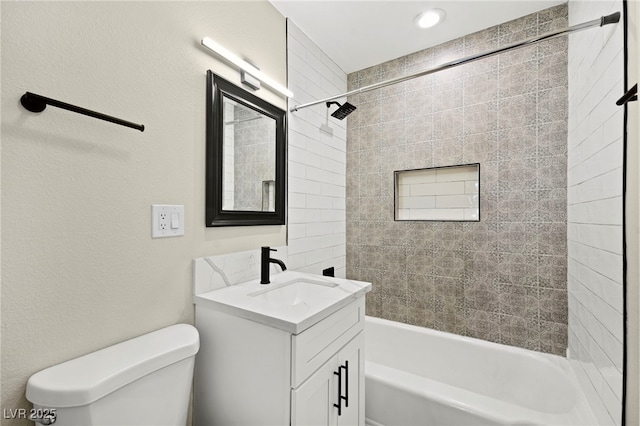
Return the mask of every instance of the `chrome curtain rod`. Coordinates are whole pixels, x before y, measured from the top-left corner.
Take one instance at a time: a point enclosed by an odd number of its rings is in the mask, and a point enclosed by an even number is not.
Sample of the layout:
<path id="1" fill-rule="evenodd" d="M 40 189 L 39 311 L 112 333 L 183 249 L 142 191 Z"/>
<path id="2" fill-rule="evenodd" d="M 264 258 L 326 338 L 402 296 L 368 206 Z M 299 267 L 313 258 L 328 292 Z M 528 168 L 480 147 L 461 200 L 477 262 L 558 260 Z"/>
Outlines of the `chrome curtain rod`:
<path id="1" fill-rule="evenodd" d="M 365 92 L 381 88 L 438 72 L 481 59 L 493 56 L 514 49 L 528 46 L 538 42 L 547 40 L 597 26 L 602 26 L 619 22 L 621 13 L 617 12 L 610 15 L 604 16 L 597 19 L 572 26 L 565 29 L 547 33 L 540 36 L 536 36 L 493 50 L 483 53 L 452 61 L 421 71 L 408 75 L 369 85 L 340 94 L 323 99 L 298 105 L 290 109 L 291 113 L 304 108 L 334 100 L 348 96 Z"/>

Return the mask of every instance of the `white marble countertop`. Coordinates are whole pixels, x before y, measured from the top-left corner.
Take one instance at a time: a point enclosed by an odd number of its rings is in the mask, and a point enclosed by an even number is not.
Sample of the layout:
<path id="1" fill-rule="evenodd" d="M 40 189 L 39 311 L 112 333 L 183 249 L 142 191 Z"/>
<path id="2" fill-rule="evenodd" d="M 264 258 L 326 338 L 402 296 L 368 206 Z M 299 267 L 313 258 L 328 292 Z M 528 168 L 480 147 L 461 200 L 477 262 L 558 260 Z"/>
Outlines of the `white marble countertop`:
<path id="1" fill-rule="evenodd" d="M 200 294 L 194 296 L 194 302 L 198 308 L 210 308 L 271 326 L 294 334 L 298 334 L 355 300 L 365 295 L 372 288 L 371 283 L 365 282 L 292 271 L 285 271 L 271 276 L 271 284 L 261 285 L 257 279 Z M 275 290 L 300 281 L 317 285 L 318 290 L 312 298 L 307 297 L 303 300 L 294 300 L 290 299 L 281 302 L 278 297 L 267 297 L 270 290 Z"/>

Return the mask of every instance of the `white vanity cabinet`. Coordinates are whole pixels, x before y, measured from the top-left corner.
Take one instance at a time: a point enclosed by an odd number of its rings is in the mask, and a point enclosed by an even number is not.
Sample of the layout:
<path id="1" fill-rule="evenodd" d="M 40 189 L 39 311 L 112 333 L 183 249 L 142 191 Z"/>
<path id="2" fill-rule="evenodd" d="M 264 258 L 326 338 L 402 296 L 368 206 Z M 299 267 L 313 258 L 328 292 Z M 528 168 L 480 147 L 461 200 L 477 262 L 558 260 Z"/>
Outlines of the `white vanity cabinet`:
<path id="1" fill-rule="evenodd" d="M 277 327 L 234 315 L 204 304 L 196 304 L 195 322 L 201 337 L 201 348 L 196 358 L 194 398 L 194 426 L 239 425 L 291 425 L 295 426 L 326 425 L 364 426 L 364 330 L 365 304 L 363 295 L 298 334 Z"/>
<path id="2" fill-rule="evenodd" d="M 302 384 L 291 391 L 291 425 L 364 425 L 363 399 L 364 334 L 361 332 L 354 338 L 333 357 L 316 371 Z"/>

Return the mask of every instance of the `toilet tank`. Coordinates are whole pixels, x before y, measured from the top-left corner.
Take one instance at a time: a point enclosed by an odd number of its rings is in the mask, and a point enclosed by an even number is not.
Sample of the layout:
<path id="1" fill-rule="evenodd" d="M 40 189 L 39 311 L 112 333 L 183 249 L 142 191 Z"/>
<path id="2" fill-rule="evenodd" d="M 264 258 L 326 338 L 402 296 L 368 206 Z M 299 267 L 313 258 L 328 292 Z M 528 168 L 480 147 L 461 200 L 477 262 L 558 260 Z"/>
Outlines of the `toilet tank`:
<path id="1" fill-rule="evenodd" d="M 187 419 L 188 407 L 193 376 L 194 359 L 199 347 L 199 334 L 193 326 L 179 323 L 48 368 L 31 376 L 27 384 L 26 398 L 34 404 L 34 412 L 54 411 L 56 415 L 55 426 L 77 425 L 82 426 L 145 426 L 185 426 Z"/>

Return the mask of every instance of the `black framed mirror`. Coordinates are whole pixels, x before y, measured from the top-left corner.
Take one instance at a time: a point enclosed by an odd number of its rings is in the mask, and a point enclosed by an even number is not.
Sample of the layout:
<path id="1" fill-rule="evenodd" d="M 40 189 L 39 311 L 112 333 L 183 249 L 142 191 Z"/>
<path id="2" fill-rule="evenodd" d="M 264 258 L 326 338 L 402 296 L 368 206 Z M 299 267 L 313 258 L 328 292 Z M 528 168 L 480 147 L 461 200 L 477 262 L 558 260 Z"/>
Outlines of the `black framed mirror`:
<path id="1" fill-rule="evenodd" d="M 206 146 L 206 226 L 285 225 L 286 169 L 286 112 L 208 70 L 207 75 Z"/>

